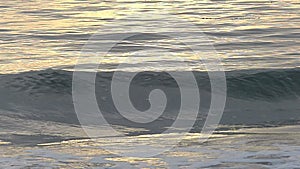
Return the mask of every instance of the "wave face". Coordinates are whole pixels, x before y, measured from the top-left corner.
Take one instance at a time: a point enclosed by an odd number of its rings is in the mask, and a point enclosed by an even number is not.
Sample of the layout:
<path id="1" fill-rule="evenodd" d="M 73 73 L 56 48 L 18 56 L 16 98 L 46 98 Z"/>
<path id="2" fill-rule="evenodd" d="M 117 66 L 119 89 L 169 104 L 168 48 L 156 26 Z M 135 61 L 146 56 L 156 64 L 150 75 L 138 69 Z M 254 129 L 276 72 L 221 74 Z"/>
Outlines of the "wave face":
<path id="1" fill-rule="evenodd" d="M 286 70 L 278 70 L 234 71 L 226 72 L 227 84 L 227 101 L 221 124 L 232 125 L 269 125 L 292 124 L 298 123 L 300 119 L 299 113 L 300 107 L 299 101 L 300 87 L 300 69 L 288 69 Z M 8 117 L 65 123 L 70 124 L 79 124 L 74 109 L 72 99 L 72 71 L 48 69 L 46 70 L 26 72 L 18 74 L 1 75 L 0 88 L 0 115 Z M 159 120 L 145 126 L 131 122 L 123 118 L 116 109 L 112 101 L 110 88 L 112 76 L 114 72 L 101 72 L 97 74 L 96 83 L 96 96 L 100 108 L 104 113 L 106 118 L 111 124 L 135 127 L 144 127 L 154 132 L 158 132 L 171 125 L 178 113 L 180 106 L 180 92 L 176 81 L 168 74 L 164 72 L 141 72 L 133 79 L 130 89 L 130 97 L 133 104 L 139 111 L 147 110 L 149 107 L 148 97 L 151 90 L 159 88 L 164 91 L 168 100 L 165 111 Z M 193 72 L 198 83 L 201 98 L 199 118 L 195 124 L 195 129 L 200 128 L 203 124 L 210 105 L 210 83 L 207 73 L 203 72 Z M 164 119 L 162 124 L 161 119 Z"/>
<path id="2" fill-rule="evenodd" d="M 264 72 L 253 73 L 249 72 L 239 73 L 240 74 L 232 72 L 227 73 L 228 77 L 227 79 L 228 83 L 228 90 L 229 90 L 228 94 L 233 97 L 237 98 L 246 99 L 250 99 L 267 100 L 272 101 L 286 99 L 295 99 L 299 98 L 300 90 L 300 73 L 299 69 L 292 69 L 290 70 L 275 70 Z"/>

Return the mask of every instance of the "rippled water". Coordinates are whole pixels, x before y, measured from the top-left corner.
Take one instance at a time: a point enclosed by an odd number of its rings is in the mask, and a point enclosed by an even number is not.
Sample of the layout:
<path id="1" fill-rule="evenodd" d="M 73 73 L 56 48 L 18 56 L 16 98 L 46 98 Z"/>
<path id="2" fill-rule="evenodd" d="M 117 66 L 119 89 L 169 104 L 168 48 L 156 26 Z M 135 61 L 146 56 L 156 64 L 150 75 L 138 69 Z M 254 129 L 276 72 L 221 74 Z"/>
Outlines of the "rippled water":
<path id="1" fill-rule="evenodd" d="M 123 0 L 113 1 L 83 1 L 62 0 L 58 1 L 0 1 L 1 20 L 0 57 L 0 73 L 17 72 L 61 66 L 74 65 L 82 47 L 93 34 L 99 32 L 103 34 L 109 34 L 118 32 L 118 28 L 129 28 L 133 28 L 138 32 L 147 26 L 143 25 L 143 20 L 157 21 L 163 18 L 167 20 L 171 16 L 189 21 L 205 34 L 215 48 L 227 70 L 238 69 L 271 68 L 293 68 L 299 66 L 299 19 L 300 2 L 295 0 L 261 1 L 240 0 L 234 1 L 193 1 L 189 0 L 167 1 L 127 1 Z M 124 54 L 111 52 L 111 56 L 102 61 L 101 69 L 114 69 L 111 65 L 124 62 Z M 193 31 L 190 27 L 180 27 L 179 23 L 172 19 L 173 31 L 179 33 Z M 199 69 L 198 60 L 188 58 L 189 63 L 195 69 Z M 149 32 L 164 33 L 161 25 L 156 29 Z M 115 29 L 103 30 L 104 25 L 114 25 Z M 152 56 L 157 59 L 157 53 L 148 52 L 147 57 Z M 153 58 L 146 59 L 142 57 L 141 62 L 153 62 Z M 134 55 L 130 50 L 128 55 Z M 147 25 L 152 28 L 156 25 Z M 194 39 L 190 37 L 190 42 Z"/>

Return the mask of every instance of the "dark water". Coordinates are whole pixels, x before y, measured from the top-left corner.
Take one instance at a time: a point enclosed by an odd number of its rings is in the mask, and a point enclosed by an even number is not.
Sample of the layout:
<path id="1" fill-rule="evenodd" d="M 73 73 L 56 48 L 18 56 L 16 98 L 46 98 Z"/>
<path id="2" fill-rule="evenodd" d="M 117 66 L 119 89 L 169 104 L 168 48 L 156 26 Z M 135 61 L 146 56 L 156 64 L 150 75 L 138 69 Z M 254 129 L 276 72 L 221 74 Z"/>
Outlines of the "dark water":
<path id="1" fill-rule="evenodd" d="M 232 71 L 226 72 L 227 86 L 227 100 L 223 117 L 222 124 L 251 125 L 267 125 L 294 124 L 299 121 L 299 103 L 300 70 L 298 69 L 273 70 L 239 71 Z M 66 123 L 71 124 L 79 124 L 74 110 L 72 96 L 72 76 L 73 72 L 69 71 L 48 69 L 47 70 L 26 72 L 17 74 L 10 74 L 2 75 L 0 91 L 3 97 L 0 105 L 3 110 L 16 112 L 11 115 L 5 112 L 0 114 L 9 116 Z M 178 85 L 171 75 L 165 72 L 141 72 L 131 81 L 130 97 L 133 104 L 137 109 L 145 111 L 149 108 L 148 94 L 155 89 L 160 89 L 164 91 L 169 101 L 165 110 L 168 113 L 164 115 L 172 119 L 177 116 L 180 104 L 180 91 Z M 97 74 L 96 83 L 96 96 L 100 107 L 109 117 L 119 111 L 115 108 L 111 93 L 111 83 L 114 72 L 101 72 Z M 210 106 L 211 93 L 211 88 L 208 74 L 204 72 L 197 72 L 193 72 L 198 84 L 201 98 L 200 115 L 205 116 Z M 118 120 L 123 119 L 119 115 Z M 166 124 L 166 121 L 161 122 Z"/>

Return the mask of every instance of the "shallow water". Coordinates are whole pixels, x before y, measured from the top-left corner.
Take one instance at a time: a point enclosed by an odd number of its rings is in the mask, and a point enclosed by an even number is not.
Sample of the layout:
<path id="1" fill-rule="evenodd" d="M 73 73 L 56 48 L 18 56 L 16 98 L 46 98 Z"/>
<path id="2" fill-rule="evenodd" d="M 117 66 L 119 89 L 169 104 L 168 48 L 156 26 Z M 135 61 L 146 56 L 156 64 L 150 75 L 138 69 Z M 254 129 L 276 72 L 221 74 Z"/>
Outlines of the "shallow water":
<path id="1" fill-rule="evenodd" d="M 114 155 L 107 151 L 102 149 L 115 143 L 109 142 L 93 141 L 89 139 L 82 139 L 40 144 L 37 146 L 13 146 L 8 143 L 1 143 L 5 145 L 0 147 L 2 153 L 0 163 L 1 167 L 17 168 L 21 167 L 40 168 L 129 168 L 181 168 L 257 168 L 274 168 L 278 169 L 295 168 L 299 166 L 300 151 L 299 132 L 299 127 L 282 127 L 278 128 L 252 129 L 230 130 L 214 134 L 206 143 L 199 144 L 199 134 L 190 134 L 176 147 L 171 150 L 159 155 L 149 158 L 122 157 Z M 136 141 L 142 141 L 147 145 L 153 136 L 149 135 L 140 137 L 136 136 L 127 139 L 133 139 Z M 123 143 L 126 148 L 131 145 L 130 141 Z M 152 146 L 160 146 L 159 144 L 155 145 Z"/>

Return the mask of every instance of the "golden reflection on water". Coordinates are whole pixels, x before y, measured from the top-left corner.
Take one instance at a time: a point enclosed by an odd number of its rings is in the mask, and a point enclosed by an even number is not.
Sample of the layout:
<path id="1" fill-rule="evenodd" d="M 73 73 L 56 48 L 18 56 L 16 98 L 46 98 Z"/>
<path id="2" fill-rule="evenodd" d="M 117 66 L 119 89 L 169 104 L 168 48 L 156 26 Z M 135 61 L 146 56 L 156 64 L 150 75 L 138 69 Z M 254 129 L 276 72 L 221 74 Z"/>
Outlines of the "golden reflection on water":
<path id="1" fill-rule="evenodd" d="M 95 168 L 99 167 L 140 168 L 207 168 L 213 168 L 217 166 L 224 166 L 232 168 L 240 168 L 241 166 L 248 168 L 263 168 L 268 164 L 280 167 L 284 164 L 289 164 L 291 167 L 297 165 L 299 154 L 299 132 L 285 132 L 291 130 L 298 131 L 299 127 L 295 126 L 286 127 L 254 129 L 243 129 L 231 131 L 224 131 L 230 133 L 234 132 L 235 134 L 216 134 L 206 142 L 201 144 L 198 142 L 199 134 L 191 134 L 178 145 L 171 150 L 153 157 L 145 158 L 129 157 L 125 157 L 114 155 L 104 149 L 107 143 L 100 143 L 87 139 L 72 140 L 46 144 L 40 144 L 37 146 L 18 146 L 10 145 L 0 146 L 2 162 L 0 161 L 2 167 L 11 165 L 25 167 L 36 167 L 43 168 L 47 166 L 65 168 Z M 146 138 L 151 139 L 151 135 L 140 137 L 144 140 Z M 123 146 L 127 146 L 126 142 Z M 161 146 L 158 144 L 155 146 Z"/>
<path id="2" fill-rule="evenodd" d="M 74 65 L 82 47 L 87 41 L 89 37 L 103 26 L 112 22 L 115 20 L 134 16 L 142 20 L 144 13 L 163 14 L 164 13 L 188 20 L 199 26 L 199 29 L 205 33 L 213 33 L 209 37 L 213 42 L 219 55 L 223 60 L 224 65 L 228 70 L 233 69 L 242 69 L 268 67 L 270 68 L 279 67 L 296 67 L 300 57 L 296 54 L 300 47 L 296 45 L 297 40 L 293 35 L 299 27 L 297 23 L 297 18 L 299 18 L 299 4 L 297 0 L 289 1 L 254 1 L 246 0 L 219 2 L 205 1 L 138 1 L 115 0 L 102 2 L 94 1 L 83 2 L 72 0 L 62 0 L 50 1 L 42 0 L 40 1 L 6 1 L 0 2 L 1 19 L 0 20 L 1 27 L 0 31 L 2 35 L 0 39 L 0 73 L 15 73 L 23 71 L 43 69 L 64 65 Z M 269 42 L 273 43 L 262 46 L 257 44 L 241 47 L 238 43 L 245 42 L 254 42 L 257 40 L 260 42 Z M 102 62 L 105 63 L 118 63 L 123 61 L 118 54 Z M 114 23 L 122 27 L 125 21 L 114 21 Z M 237 35 L 231 35 L 227 36 L 226 33 L 237 33 Z M 189 28 L 185 28 L 181 31 L 189 31 Z M 145 19 L 156 19 L 154 14 L 153 18 L 143 18 Z M 252 33 L 246 32 L 256 30 L 256 32 Z M 280 58 L 280 64 L 275 60 Z M 249 58 L 248 61 L 240 58 Z M 267 62 L 266 57 L 271 57 Z M 215 36 L 214 33 L 221 33 Z M 289 59 L 284 60 L 285 56 Z"/>

